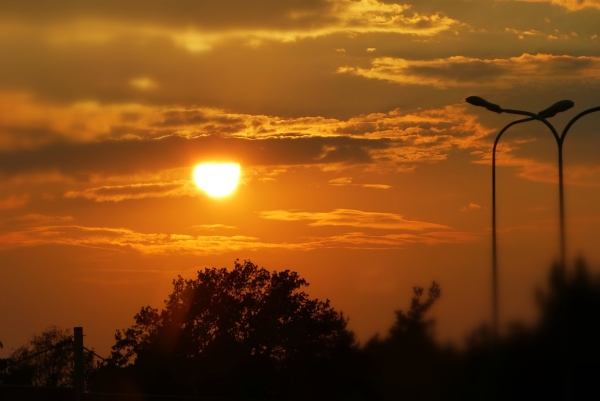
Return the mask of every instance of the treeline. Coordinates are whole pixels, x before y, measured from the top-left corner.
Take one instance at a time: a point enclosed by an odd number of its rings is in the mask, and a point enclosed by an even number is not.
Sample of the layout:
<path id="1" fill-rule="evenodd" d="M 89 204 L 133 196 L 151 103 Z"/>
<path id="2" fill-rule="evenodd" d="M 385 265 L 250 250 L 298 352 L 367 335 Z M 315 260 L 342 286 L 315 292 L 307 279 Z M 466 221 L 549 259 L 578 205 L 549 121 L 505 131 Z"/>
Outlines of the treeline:
<path id="1" fill-rule="evenodd" d="M 86 391 L 94 393 L 165 395 L 267 400 L 453 400 L 580 399 L 598 393 L 596 381 L 600 373 L 600 281 L 591 275 L 581 260 L 568 275 L 559 265 L 551 268 L 547 288 L 536 293 L 540 314 L 539 322 L 532 327 L 515 324 L 499 339 L 484 325 L 469 335 L 465 349 L 439 345 L 432 336 L 433 320 L 428 318 L 428 312 L 441 296 L 440 286 L 434 281 L 427 291 L 416 286 L 408 309 L 396 311 L 396 319 L 386 336 L 375 336 L 363 345 L 357 343 L 352 332 L 347 329 L 348 318 L 330 306 L 329 300 L 311 299 L 302 289 L 309 284 L 294 271 L 270 272 L 248 261 L 236 262 L 232 270 L 211 268 L 200 271 L 195 279 L 177 278 L 162 311 L 149 306 L 141 308 L 130 328 L 117 330 L 111 355 L 104 360 L 94 362 L 92 352 L 86 352 Z M 0 362 L 0 383 L 45 386 L 69 386 L 72 382 L 72 347 L 68 346 L 71 334 L 68 330 L 50 328 Z"/>

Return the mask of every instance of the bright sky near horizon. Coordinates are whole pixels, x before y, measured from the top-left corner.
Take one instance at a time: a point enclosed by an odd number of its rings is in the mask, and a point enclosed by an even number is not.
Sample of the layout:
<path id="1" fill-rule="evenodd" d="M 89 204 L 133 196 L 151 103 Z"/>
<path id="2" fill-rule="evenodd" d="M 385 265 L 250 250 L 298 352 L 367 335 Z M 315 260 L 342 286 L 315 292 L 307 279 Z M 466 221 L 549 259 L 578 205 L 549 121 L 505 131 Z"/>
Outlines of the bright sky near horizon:
<path id="1" fill-rule="evenodd" d="M 386 0 L 231 0 L 29 1 L 3 0 L 0 9 L 0 296 L 0 358 L 49 325 L 84 327 L 87 346 L 107 355 L 116 329 L 128 328 L 142 305 L 162 306 L 177 275 L 188 277 L 204 267 L 232 267 L 235 259 L 248 259 L 270 270 L 294 269 L 310 282 L 307 292 L 344 311 L 361 342 L 378 332 L 384 334 L 394 320 L 394 310 L 408 308 L 413 285 L 428 286 L 434 280 L 440 283 L 442 296 L 434 311 L 439 340 L 460 343 L 465 334 L 490 317 L 491 215 L 491 148 L 496 132 L 516 117 L 470 106 L 463 99 L 474 94 L 507 108 L 539 111 L 562 99 L 573 100 L 575 107 L 551 120 L 560 131 L 577 112 L 600 105 L 600 0 L 422 0 L 409 2 Z M 501 321 L 534 318 L 534 288 L 544 285 L 548 268 L 558 255 L 558 203 L 556 143 L 543 124 L 532 122 L 510 129 L 498 148 L 498 209 Z M 564 145 L 568 259 L 583 255 L 594 267 L 600 263 L 600 210 L 600 115 L 589 114 L 574 125 Z M 229 162 L 241 165 L 240 184 L 231 195 L 218 199 L 208 196 L 194 184 L 193 170 L 201 162 Z"/>

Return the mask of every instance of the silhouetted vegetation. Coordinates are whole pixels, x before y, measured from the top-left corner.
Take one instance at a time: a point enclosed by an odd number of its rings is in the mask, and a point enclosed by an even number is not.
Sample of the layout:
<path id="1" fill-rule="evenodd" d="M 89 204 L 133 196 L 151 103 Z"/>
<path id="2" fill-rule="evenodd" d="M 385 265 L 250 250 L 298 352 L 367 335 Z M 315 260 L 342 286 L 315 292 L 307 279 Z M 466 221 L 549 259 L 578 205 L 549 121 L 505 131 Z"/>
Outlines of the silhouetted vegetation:
<path id="1" fill-rule="evenodd" d="M 51 326 L 39 334 L 34 334 L 27 344 L 15 349 L 7 359 L 2 360 L 2 367 L 4 372 L 0 377 L 0 383 L 9 384 L 58 387 L 69 387 L 73 385 L 73 337 L 70 329 L 61 329 L 55 326 Z M 87 354 L 84 360 L 87 373 L 91 373 L 93 369 L 93 358 L 92 354 Z"/>
<path id="2" fill-rule="evenodd" d="M 465 388 L 470 399 L 479 399 L 493 391 L 498 399 L 542 399 L 546 400 L 561 399 L 583 399 L 597 393 L 597 379 L 600 372 L 600 326 L 597 321 L 600 314 L 600 282 L 598 277 L 592 277 L 584 262 L 579 260 L 573 271 L 567 274 L 561 266 L 554 266 L 550 272 L 547 290 L 537 290 L 536 296 L 540 310 L 539 322 L 531 328 L 515 323 L 510 328 L 510 332 L 495 345 L 489 332 L 484 329 L 471 337 L 466 357 Z"/>
<path id="3" fill-rule="evenodd" d="M 396 311 L 396 321 L 390 329 L 387 337 L 381 340 L 378 335 L 368 341 L 363 349 L 369 360 L 369 380 L 372 388 L 376 390 L 379 399 L 390 400 L 396 399 L 400 396 L 413 400 L 448 399 L 452 391 L 454 368 L 457 361 L 456 354 L 450 349 L 444 349 L 435 342 L 433 334 L 433 320 L 426 318 L 427 312 L 439 298 L 441 294 L 439 285 L 434 281 L 428 291 L 428 298 L 422 302 L 423 288 L 419 287 L 412 288 L 414 293 L 408 312 Z"/>
<path id="4" fill-rule="evenodd" d="M 375 335 L 363 347 L 357 344 L 343 314 L 333 309 L 328 302 L 311 299 L 302 289 L 309 284 L 292 271 L 270 272 L 247 261 L 236 263 L 232 270 L 211 268 L 200 271 L 195 279 L 177 278 L 162 311 L 144 306 L 136 316 L 134 326 L 116 332 L 112 354 L 108 360 L 100 364 L 88 381 L 88 391 L 101 393 L 156 394 L 227 397 L 233 399 L 320 400 L 457 400 L 582 399 L 596 393 L 596 381 L 600 373 L 600 326 L 597 322 L 600 310 L 600 279 L 592 276 L 582 260 L 568 274 L 558 265 L 551 269 L 547 287 L 536 292 L 540 319 L 531 327 L 515 323 L 497 340 L 488 326 L 481 326 L 469 335 L 464 350 L 439 345 L 434 338 L 434 321 L 427 316 L 441 295 L 440 286 L 434 281 L 427 291 L 415 286 L 409 308 L 396 311 L 396 319 L 386 336 Z M 34 359 L 18 368 L 4 369 L 3 383 L 26 383 L 40 385 L 69 385 L 71 367 L 64 351 L 55 355 L 52 361 Z M 68 332 L 54 328 L 13 353 L 12 358 L 25 357 L 44 347 L 53 347 L 71 338 Z"/>
<path id="5" fill-rule="evenodd" d="M 310 399 L 327 398 L 333 388 L 339 391 L 347 381 L 345 372 L 349 361 L 358 353 L 352 332 L 346 329 L 347 319 L 331 307 L 328 301 L 311 300 L 301 289 L 309 284 L 292 271 L 270 272 L 247 260 L 243 263 L 236 262 L 232 270 L 211 268 L 199 271 L 196 279 L 186 280 L 180 277 L 173 282 L 173 292 L 165 302 L 165 307 L 162 311 L 146 306 L 135 316 L 135 324 L 126 330 L 117 331 L 110 361 L 97 375 L 99 386 L 117 386 L 113 390 L 119 390 L 119 377 L 127 377 L 127 386 L 134 386 L 138 391 L 154 394 L 172 394 L 255 397 L 285 396 L 289 398 Z"/>

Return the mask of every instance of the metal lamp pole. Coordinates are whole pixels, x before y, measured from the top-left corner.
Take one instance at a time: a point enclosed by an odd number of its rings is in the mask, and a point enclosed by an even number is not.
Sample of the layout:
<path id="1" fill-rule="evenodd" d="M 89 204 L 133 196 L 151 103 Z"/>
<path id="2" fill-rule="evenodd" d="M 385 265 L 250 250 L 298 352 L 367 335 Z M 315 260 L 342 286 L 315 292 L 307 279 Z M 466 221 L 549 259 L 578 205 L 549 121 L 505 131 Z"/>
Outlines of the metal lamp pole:
<path id="1" fill-rule="evenodd" d="M 497 145 L 501 137 L 507 129 L 515 125 L 533 120 L 537 120 L 543 122 L 550 129 L 559 145 L 559 175 L 560 189 L 562 187 L 562 142 L 555 129 L 546 119 L 555 115 L 559 112 L 567 110 L 573 106 L 573 102 L 566 100 L 558 102 L 537 114 L 525 111 L 508 109 L 503 109 L 499 105 L 493 104 L 477 96 L 471 96 L 465 100 L 472 105 L 483 107 L 498 114 L 503 112 L 511 114 L 524 115 L 529 117 L 523 119 L 514 121 L 506 125 L 498 134 L 493 145 L 492 160 L 492 327 L 494 340 L 498 338 L 499 327 L 498 306 L 497 253 L 496 199 L 496 190 L 495 157 Z M 564 262 L 564 221 L 561 225 L 561 258 Z M 561 223 L 564 218 L 563 205 L 562 188 L 560 194 Z"/>
<path id="2" fill-rule="evenodd" d="M 472 96 L 465 99 L 469 103 L 476 106 L 484 107 L 489 110 L 498 113 L 506 112 L 512 114 L 524 115 L 529 117 L 507 124 L 498 134 L 494 143 L 492 157 L 492 199 L 493 261 L 492 273 L 493 281 L 493 330 L 494 342 L 498 337 L 498 313 L 497 290 L 497 254 L 496 221 L 495 176 L 495 153 L 498 141 L 504 132 L 513 125 L 529 121 L 536 120 L 543 122 L 551 131 L 557 143 L 558 153 L 559 193 L 560 239 L 560 268 L 564 279 L 566 274 L 566 255 L 565 232 L 564 197 L 563 166 L 563 146 L 567 133 L 574 123 L 587 114 L 600 111 L 600 106 L 591 108 L 579 113 L 569 121 L 559 137 L 554 128 L 546 119 L 573 107 L 574 103 L 569 100 L 563 100 L 536 114 L 519 110 L 504 109 L 477 96 Z M 573 399 L 573 372 L 569 366 L 563 366 L 563 399 Z M 567 331 L 569 324 L 564 324 L 560 333 L 564 344 L 568 339 Z M 563 357 L 568 354 L 568 350 L 562 346 Z M 568 316 L 562 316 L 565 320 Z"/>
<path id="3" fill-rule="evenodd" d="M 499 317 L 498 302 L 497 255 L 497 239 L 496 216 L 496 149 L 499 141 L 504 132 L 514 125 L 534 120 L 534 118 L 530 117 L 520 120 L 514 121 L 506 125 L 498 134 L 494 142 L 492 154 L 492 332 L 495 341 L 498 336 Z"/>

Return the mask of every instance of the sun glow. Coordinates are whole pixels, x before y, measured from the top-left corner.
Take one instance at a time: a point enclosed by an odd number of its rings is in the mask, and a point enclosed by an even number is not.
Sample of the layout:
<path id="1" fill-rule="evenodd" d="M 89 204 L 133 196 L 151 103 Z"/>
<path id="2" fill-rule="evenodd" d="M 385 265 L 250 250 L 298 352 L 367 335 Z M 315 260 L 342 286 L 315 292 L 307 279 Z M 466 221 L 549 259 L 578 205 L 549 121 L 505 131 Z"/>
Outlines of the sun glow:
<path id="1" fill-rule="evenodd" d="M 195 167 L 193 175 L 195 181 L 199 188 L 212 197 L 223 197 L 229 195 L 236 189 L 241 173 L 240 165 L 236 163 L 204 163 Z"/>

